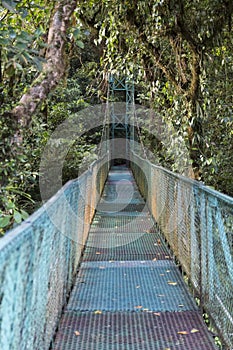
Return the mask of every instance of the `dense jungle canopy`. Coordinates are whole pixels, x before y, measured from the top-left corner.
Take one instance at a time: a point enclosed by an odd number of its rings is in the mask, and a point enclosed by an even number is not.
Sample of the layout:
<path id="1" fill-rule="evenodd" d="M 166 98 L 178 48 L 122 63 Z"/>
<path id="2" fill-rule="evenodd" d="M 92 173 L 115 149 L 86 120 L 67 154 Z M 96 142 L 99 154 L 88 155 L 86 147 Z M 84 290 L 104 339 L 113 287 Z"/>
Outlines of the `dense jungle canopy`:
<path id="1" fill-rule="evenodd" d="M 193 170 L 192 175 L 195 179 L 229 195 L 233 196 L 233 118 L 232 114 L 233 100 L 233 37 L 232 22 L 233 2 L 229 0 L 145 0 L 134 1 L 84 0 L 36 0 L 0 1 L 0 141 L 1 145 L 0 172 L 1 189 L 0 194 L 0 233 L 19 223 L 41 204 L 38 181 L 40 158 L 44 147 L 55 129 L 61 122 L 88 106 L 102 103 L 106 98 L 107 74 L 119 72 L 134 79 L 137 103 L 149 107 L 162 118 L 168 128 L 173 127 L 172 143 L 166 147 L 152 136 L 156 124 L 152 116 L 149 126 L 141 131 L 144 144 L 157 158 L 162 165 L 174 171 L 184 173 L 179 164 L 180 150 L 177 145 L 180 138 L 184 140 L 189 152 L 189 160 Z M 67 155 L 63 170 L 63 182 L 78 176 L 80 167 L 94 159 L 101 131 L 85 134 L 74 143 Z"/>

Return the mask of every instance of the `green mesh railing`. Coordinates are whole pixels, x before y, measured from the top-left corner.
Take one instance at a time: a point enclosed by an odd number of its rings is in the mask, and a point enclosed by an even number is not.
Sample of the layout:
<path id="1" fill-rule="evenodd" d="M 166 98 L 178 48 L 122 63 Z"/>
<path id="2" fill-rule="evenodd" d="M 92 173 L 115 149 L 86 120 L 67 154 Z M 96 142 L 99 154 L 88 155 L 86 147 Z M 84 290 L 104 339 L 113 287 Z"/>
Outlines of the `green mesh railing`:
<path id="1" fill-rule="evenodd" d="M 97 202 L 102 191 L 108 172 L 109 161 L 108 156 L 104 156 L 90 166 L 89 170 L 76 180 L 68 182 L 59 192 L 24 223 L 7 234 L 0 242 L 0 349 L 5 350 L 33 349 L 44 350 L 49 349 L 63 307 L 66 302 L 80 258 Z"/>
<path id="2" fill-rule="evenodd" d="M 173 173 L 153 164 L 137 155 L 131 151 L 131 167 L 140 190 L 147 202 L 153 216 L 175 255 L 180 262 L 183 269 L 189 278 L 200 299 L 202 307 L 208 312 L 229 348 L 233 348 L 233 198 L 229 197 L 211 189 L 197 182 Z"/>

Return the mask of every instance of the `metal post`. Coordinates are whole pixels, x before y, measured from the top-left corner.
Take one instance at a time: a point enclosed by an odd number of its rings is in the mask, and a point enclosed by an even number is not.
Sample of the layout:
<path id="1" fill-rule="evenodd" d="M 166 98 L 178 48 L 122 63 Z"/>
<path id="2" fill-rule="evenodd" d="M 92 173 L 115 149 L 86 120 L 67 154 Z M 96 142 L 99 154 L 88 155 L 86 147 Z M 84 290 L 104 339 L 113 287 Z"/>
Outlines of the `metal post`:
<path id="1" fill-rule="evenodd" d="M 134 143 L 129 141 L 134 140 L 134 103 L 134 86 L 133 82 L 128 79 L 124 77 L 122 78 L 111 75 L 109 77 L 109 85 L 111 105 L 110 114 L 111 124 L 112 154 L 113 163 L 115 158 L 119 157 L 121 154 L 114 140 L 118 138 L 119 139 L 121 134 L 123 133 L 125 139 L 125 143 L 123 146 L 124 150 L 124 154 L 123 156 L 128 163 L 129 155 L 129 149 L 130 145 L 129 142 L 132 144 Z M 116 93 L 120 91 L 125 91 L 125 100 L 126 104 L 125 111 L 119 113 L 118 108 L 114 109 L 114 105 L 117 96 Z"/>

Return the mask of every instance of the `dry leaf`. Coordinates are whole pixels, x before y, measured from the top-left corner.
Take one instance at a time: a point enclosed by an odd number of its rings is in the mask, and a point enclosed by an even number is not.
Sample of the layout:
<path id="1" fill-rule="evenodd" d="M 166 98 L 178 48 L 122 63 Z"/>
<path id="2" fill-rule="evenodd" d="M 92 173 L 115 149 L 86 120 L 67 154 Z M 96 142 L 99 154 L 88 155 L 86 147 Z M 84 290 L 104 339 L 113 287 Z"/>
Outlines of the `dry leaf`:
<path id="1" fill-rule="evenodd" d="M 183 335 L 185 335 L 190 334 L 186 331 L 178 331 L 177 333 Z"/>
<path id="2" fill-rule="evenodd" d="M 76 336 L 80 336 L 80 332 L 79 331 L 75 331 L 74 333 Z"/>
<path id="3" fill-rule="evenodd" d="M 191 333 L 195 333 L 199 332 L 199 330 L 194 328 L 194 329 L 191 330 Z"/>
<path id="4" fill-rule="evenodd" d="M 170 285 L 174 285 L 173 286 L 177 285 L 177 282 L 168 281 L 167 283 Z"/>
<path id="5" fill-rule="evenodd" d="M 102 314 L 102 311 L 98 310 L 97 310 L 93 313 L 98 314 Z"/>

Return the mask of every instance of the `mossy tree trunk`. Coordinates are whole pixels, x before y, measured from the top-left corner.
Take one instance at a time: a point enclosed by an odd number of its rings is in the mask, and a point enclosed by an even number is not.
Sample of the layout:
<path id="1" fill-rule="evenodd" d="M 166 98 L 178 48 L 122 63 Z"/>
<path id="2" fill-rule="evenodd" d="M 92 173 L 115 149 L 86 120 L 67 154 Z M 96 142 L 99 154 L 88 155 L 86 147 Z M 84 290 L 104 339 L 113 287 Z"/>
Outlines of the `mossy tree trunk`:
<path id="1" fill-rule="evenodd" d="M 17 118 L 20 127 L 26 127 L 30 124 L 31 118 L 37 108 L 48 96 L 51 90 L 53 90 L 64 77 L 66 73 L 67 65 L 66 53 L 67 35 L 67 31 L 69 27 L 72 16 L 77 4 L 77 0 L 60 0 L 55 7 L 52 17 L 48 35 L 46 58 L 46 63 L 44 63 L 43 70 L 35 80 L 32 85 L 28 90 L 21 98 L 17 106 L 13 109 L 12 113 L 15 118 Z"/>

